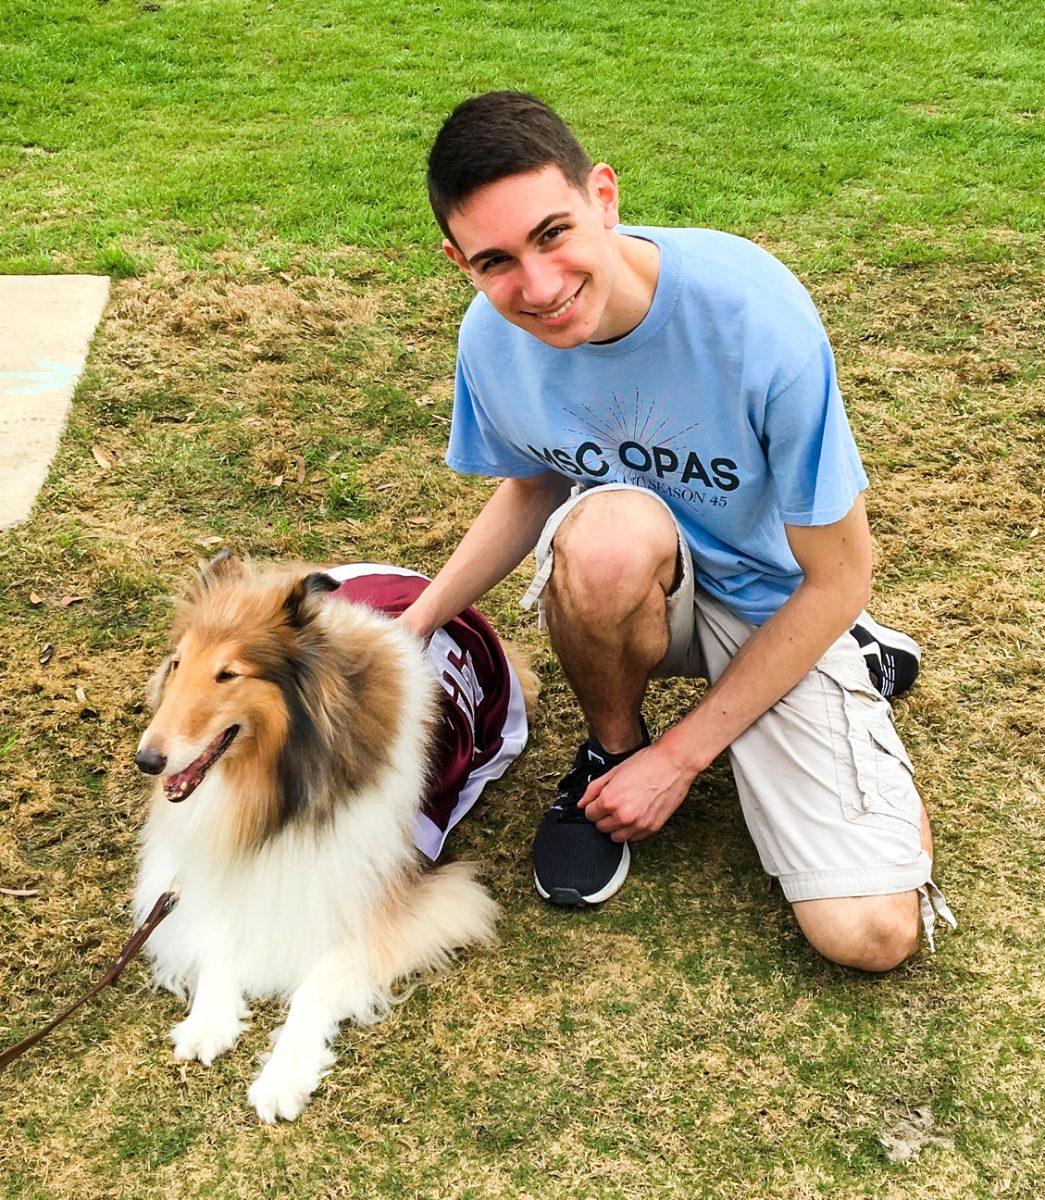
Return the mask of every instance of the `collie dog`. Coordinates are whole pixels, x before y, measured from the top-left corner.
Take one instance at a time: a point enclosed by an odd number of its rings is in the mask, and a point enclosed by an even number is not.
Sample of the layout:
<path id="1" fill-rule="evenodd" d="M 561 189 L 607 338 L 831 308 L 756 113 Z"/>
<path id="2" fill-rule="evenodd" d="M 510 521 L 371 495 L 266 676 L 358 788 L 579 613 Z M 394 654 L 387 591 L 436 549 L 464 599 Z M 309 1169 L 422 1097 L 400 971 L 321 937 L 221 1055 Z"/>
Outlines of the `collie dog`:
<path id="1" fill-rule="evenodd" d="M 134 906 L 140 918 L 174 882 L 180 902 L 148 942 L 156 983 L 192 1000 L 188 1015 L 172 1031 L 175 1058 L 209 1063 L 233 1045 L 245 1027 L 248 999 L 270 997 L 290 1002 L 286 1020 L 247 1096 L 263 1122 L 295 1119 L 334 1060 L 329 1044 L 345 1018 L 368 1024 L 389 1013 L 397 980 L 446 967 L 458 949 L 493 939 L 497 906 L 466 863 L 424 869 L 412 840 L 424 791 L 439 690 L 420 641 L 396 621 L 360 604 L 331 600 L 326 593 L 339 585 L 319 569 L 284 567 L 257 572 L 224 552 L 202 571 L 175 615 L 172 652 L 149 685 L 154 717 L 142 737 L 134 761 L 158 779 L 145 830 Z"/>

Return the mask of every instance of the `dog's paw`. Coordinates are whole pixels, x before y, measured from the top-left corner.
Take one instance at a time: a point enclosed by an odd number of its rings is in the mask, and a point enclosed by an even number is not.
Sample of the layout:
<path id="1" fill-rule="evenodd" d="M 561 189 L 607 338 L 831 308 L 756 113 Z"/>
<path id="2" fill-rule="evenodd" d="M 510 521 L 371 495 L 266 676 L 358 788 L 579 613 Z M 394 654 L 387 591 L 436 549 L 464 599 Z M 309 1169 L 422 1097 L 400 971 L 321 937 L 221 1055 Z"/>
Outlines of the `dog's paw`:
<path id="1" fill-rule="evenodd" d="M 323 1077 L 334 1063 L 334 1056 L 327 1050 L 320 1058 L 307 1061 L 292 1062 L 274 1053 L 248 1090 L 248 1099 L 263 1122 L 273 1124 L 278 1120 L 294 1120 L 300 1113 Z"/>
<path id="2" fill-rule="evenodd" d="M 170 1035 L 174 1045 L 174 1059 L 179 1060 L 198 1060 L 205 1065 L 210 1065 L 216 1057 L 233 1046 L 247 1025 L 236 1013 L 220 1018 L 212 1016 L 198 1016 L 191 1012 L 188 1017 L 173 1028 Z"/>

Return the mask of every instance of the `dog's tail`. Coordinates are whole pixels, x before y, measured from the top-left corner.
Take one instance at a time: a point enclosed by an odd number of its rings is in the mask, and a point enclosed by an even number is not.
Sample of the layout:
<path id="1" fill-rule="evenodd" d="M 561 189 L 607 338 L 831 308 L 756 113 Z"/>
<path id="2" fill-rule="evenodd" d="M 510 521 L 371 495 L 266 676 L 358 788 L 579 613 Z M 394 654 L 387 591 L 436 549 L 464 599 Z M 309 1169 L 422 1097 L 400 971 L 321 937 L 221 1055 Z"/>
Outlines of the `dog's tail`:
<path id="1" fill-rule="evenodd" d="M 381 924 L 373 944 L 378 960 L 375 965 L 380 988 L 389 990 L 395 982 L 416 974 L 442 970 L 450 964 L 458 950 L 477 943 L 488 944 L 494 940 L 499 907 L 486 890 L 475 878 L 476 863 L 454 862 L 413 877 L 411 885 L 400 891 Z"/>
<path id="2" fill-rule="evenodd" d="M 529 650 L 502 640 L 502 647 L 509 662 L 519 680 L 523 696 L 527 717 L 532 718 L 536 709 L 540 688 L 540 681 L 531 664 L 532 654 Z"/>

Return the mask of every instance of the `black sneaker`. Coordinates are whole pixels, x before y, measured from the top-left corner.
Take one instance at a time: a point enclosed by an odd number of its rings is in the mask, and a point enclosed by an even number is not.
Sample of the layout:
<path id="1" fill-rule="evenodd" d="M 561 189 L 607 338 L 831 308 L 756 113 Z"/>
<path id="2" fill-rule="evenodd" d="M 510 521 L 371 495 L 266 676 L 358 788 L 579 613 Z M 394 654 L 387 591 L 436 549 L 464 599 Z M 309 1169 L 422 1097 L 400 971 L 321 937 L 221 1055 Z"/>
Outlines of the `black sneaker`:
<path id="1" fill-rule="evenodd" d="M 630 849 L 626 842 L 615 842 L 587 819 L 578 804 L 591 781 L 605 774 L 636 751 L 613 755 L 604 751 L 593 736 L 579 747 L 572 768 L 559 783 L 555 802 L 542 819 L 533 842 L 534 881 L 540 897 L 560 906 L 579 908 L 600 903 L 614 894 L 624 882 L 630 866 Z M 648 732 L 643 721 L 643 741 L 637 750 L 649 744 Z"/>
<path id="2" fill-rule="evenodd" d="M 863 612 L 850 631 L 861 647 L 873 684 L 883 697 L 890 699 L 900 696 L 913 686 L 919 671 L 921 649 L 913 639 L 898 630 L 880 625 Z"/>

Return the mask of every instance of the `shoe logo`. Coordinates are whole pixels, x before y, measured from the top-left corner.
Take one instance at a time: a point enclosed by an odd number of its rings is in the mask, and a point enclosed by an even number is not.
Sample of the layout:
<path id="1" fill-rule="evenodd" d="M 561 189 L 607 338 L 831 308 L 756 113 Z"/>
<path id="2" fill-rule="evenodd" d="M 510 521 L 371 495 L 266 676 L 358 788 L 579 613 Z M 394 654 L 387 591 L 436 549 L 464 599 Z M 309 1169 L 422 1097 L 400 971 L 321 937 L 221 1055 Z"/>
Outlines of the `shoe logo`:
<path id="1" fill-rule="evenodd" d="M 606 760 L 596 752 L 589 747 L 587 752 L 590 759 L 595 761 L 602 765 L 605 765 Z"/>

